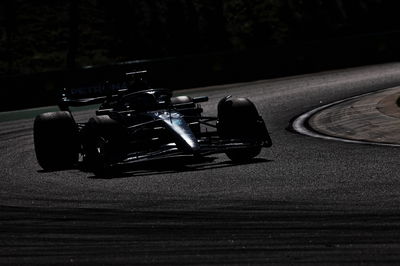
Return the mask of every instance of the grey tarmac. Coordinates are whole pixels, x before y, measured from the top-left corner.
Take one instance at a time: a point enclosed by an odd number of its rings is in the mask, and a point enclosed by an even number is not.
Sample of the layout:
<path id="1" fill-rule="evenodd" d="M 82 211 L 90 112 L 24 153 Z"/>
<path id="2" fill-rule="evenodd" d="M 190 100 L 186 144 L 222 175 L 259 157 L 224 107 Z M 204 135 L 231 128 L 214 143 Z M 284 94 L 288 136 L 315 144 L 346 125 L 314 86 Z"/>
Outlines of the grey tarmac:
<path id="1" fill-rule="evenodd" d="M 217 101 L 227 94 L 248 97 L 254 101 L 269 128 L 274 144 L 272 148 L 263 150 L 259 157 L 249 164 L 233 165 L 224 154 L 214 156 L 213 161 L 199 164 L 171 162 L 168 167 L 154 169 L 154 165 L 138 165 L 123 177 L 108 179 L 97 179 L 90 174 L 76 170 L 43 173 L 36 162 L 33 146 L 32 130 L 33 118 L 0 122 L 0 265 L 65 264 L 138 264 L 142 265 L 189 264 L 241 265 L 274 263 L 359 264 L 400 263 L 400 201 L 399 148 L 345 143 L 308 137 L 285 130 L 293 118 L 319 106 L 345 98 L 400 85 L 400 63 L 392 63 L 238 84 L 231 84 L 178 92 L 195 96 L 208 95 L 211 101 L 202 105 L 206 114 L 215 114 Z M 93 115 L 93 111 L 80 111 L 77 118 L 84 120 Z"/>

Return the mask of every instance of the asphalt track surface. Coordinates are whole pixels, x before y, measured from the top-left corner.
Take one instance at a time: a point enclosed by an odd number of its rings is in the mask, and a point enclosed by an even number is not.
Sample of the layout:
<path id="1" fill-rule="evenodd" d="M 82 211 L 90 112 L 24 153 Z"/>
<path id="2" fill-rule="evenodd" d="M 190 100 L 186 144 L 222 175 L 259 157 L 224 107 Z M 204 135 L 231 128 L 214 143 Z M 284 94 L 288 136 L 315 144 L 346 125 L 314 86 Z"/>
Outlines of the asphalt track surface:
<path id="1" fill-rule="evenodd" d="M 300 76 L 190 90 L 191 95 L 208 95 L 211 101 L 203 104 L 206 114 L 215 114 L 217 101 L 227 94 L 249 97 L 256 103 L 269 128 L 274 144 L 272 148 L 263 150 L 259 157 L 250 163 L 242 165 L 234 165 L 223 155 L 212 156 L 213 161 L 196 164 L 172 161 L 162 168 L 155 164 L 137 166 L 128 173 L 117 178 L 99 179 L 90 174 L 76 170 L 44 173 L 37 164 L 33 148 L 32 129 L 33 119 L 25 119 L 0 123 L 0 264 L 150 264 L 214 264 L 317 263 L 353 263 L 358 264 L 400 263 L 400 197 L 399 148 L 352 144 L 306 137 L 286 129 L 293 118 L 313 108 L 348 97 L 400 85 L 400 64 L 394 63 Z M 92 113 L 85 111 L 76 115 L 85 121 Z"/>

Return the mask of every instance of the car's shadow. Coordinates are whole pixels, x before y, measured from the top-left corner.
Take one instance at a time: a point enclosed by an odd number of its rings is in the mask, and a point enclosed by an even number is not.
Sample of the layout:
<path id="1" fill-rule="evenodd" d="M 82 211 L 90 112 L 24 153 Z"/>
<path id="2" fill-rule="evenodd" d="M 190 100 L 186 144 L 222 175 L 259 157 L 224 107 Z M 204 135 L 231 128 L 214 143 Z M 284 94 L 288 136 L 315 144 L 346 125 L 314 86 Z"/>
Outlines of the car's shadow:
<path id="1" fill-rule="evenodd" d="M 261 158 L 255 158 L 244 163 L 235 163 L 229 160 L 220 162 L 214 162 L 216 158 L 214 157 L 206 157 L 199 160 L 192 157 L 185 158 L 171 158 L 154 161 L 132 164 L 112 172 L 113 173 L 102 176 L 96 176 L 92 175 L 87 178 L 94 179 L 103 179 L 126 178 L 138 176 L 160 175 L 172 173 L 203 171 L 213 169 L 227 168 L 239 165 L 257 164 L 271 162 L 273 161 Z"/>

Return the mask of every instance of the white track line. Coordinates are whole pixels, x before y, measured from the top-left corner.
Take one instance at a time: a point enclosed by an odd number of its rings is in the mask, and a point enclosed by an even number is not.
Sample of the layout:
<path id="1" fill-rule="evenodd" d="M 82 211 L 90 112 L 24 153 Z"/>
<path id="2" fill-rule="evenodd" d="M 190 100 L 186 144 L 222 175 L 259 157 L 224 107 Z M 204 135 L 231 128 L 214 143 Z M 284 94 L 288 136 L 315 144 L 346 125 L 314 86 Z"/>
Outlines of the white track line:
<path id="1" fill-rule="evenodd" d="M 293 130 L 300 134 L 312 137 L 317 138 L 328 140 L 338 141 L 348 143 L 368 145 L 373 145 L 393 147 L 400 147 L 400 144 L 390 143 L 374 142 L 372 141 L 354 140 L 344 138 L 325 135 L 320 133 L 315 130 L 311 129 L 311 128 L 308 124 L 309 119 L 314 115 L 319 112 L 330 107 L 341 103 L 359 98 L 370 95 L 377 92 L 370 92 L 361 95 L 355 96 L 341 100 L 328 104 L 324 105 L 312 110 L 305 113 L 296 118 L 292 124 Z"/>

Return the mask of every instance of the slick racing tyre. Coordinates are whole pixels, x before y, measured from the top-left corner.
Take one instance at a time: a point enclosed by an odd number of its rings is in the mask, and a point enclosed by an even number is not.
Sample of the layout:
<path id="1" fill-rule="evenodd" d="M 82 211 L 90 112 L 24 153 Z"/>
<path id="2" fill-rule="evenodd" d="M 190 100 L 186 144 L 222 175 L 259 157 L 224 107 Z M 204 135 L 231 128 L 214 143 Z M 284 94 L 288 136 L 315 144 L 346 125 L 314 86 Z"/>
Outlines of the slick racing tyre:
<path id="1" fill-rule="evenodd" d="M 219 136 L 224 139 L 231 139 L 240 140 L 249 144 L 249 147 L 231 150 L 226 152 L 226 154 L 233 162 L 245 162 L 250 160 L 260 153 L 262 146 L 262 137 L 263 131 L 262 126 L 265 126 L 254 104 L 248 98 L 231 98 L 228 96 L 220 101 L 218 105 L 218 119 L 217 128 Z"/>
<path id="2" fill-rule="evenodd" d="M 106 176 L 112 174 L 110 165 L 122 158 L 124 149 L 123 144 L 125 134 L 121 125 L 115 120 L 106 115 L 100 115 L 90 119 L 84 135 L 84 160 L 89 170 L 93 172 L 97 176 Z"/>
<path id="3" fill-rule="evenodd" d="M 59 111 L 57 112 L 50 112 L 39 115 L 35 118 L 34 125 L 34 142 L 36 157 L 40 166 L 46 171 L 65 169 L 71 168 L 78 162 L 80 147 L 78 133 L 78 127 L 70 113 L 66 111 Z"/>

